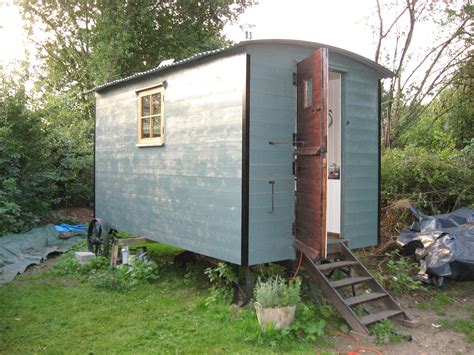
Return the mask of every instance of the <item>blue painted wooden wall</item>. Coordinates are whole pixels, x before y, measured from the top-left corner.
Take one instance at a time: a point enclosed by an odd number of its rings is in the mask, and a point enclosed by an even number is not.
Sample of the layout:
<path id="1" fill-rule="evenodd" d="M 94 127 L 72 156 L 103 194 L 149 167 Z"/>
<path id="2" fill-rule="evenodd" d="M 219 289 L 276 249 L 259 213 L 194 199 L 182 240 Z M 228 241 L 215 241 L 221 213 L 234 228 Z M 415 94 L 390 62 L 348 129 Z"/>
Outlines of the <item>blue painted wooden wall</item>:
<path id="1" fill-rule="evenodd" d="M 188 250 L 235 263 L 240 263 L 241 230 L 242 101 L 245 76 L 245 55 L 241 54 L 200 61 L 191 66 L 167 71 L 111 88 L 97 94 L 96 113 L 96 215 L 105 219 L 116 229 L 127 231 Z M 168 83 L 164 96 L 165 146 L 143 148 L 137 147 L 137 99 L 136 90 L 159 84 L 165 79 Z"/>
<path id="2" fill-rule="evenodd" d="M 294 211 L 292 163 L 293 159 L 292 134 L 295 130 L 296 108 L 296 88 L 293 84 L 293 72 L 296 72 L 296 63 L 313 53 L 314 48 L 294 45 L 268 44 L 249 44 L 246 51 L 251 54 L 250 149 L 250 214 L 249 237 L 249 260 L 251 265 L 277 260 L 294 258 L 291 235 L 294 218 Z M 330 70 L 342 72 L 342 102 L 343 110 L 342 145 L 342 205 L 341 222 L 343 238 L 347 239 L 351 248 L 363 247 L 377 244 L 378 162 L 378 101 L 378 74 L 368 67 L 354 60 L 330 51 L 329 56 Z M 271 187 L 268 182 L 275 179 L 275 210 L 271 214 Z M 270 145 L 269 141 L 286 142 L 286 144 Z"/>

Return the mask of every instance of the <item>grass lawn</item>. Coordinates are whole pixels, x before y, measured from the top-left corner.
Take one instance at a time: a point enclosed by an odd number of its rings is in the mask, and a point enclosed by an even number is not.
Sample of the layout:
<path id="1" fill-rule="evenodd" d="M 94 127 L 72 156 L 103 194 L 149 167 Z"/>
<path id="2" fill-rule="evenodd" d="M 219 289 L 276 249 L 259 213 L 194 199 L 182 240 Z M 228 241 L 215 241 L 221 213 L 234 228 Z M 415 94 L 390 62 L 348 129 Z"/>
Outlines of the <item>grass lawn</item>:
<path id="1" fill-rule="evenodd" d="M 0 354 L 45 353 L 49 354 L 62 353 L 100 354 L 105 353 L 235 353 L 246 354 L 293 353 L 308 354 L 332 350 L 331 354 L 349 351 L 355 344 L 341 336 L 340 331 L 348 328 L 337 314 L 325 305 L 311 308 L 301 304 L 297 310 L 295 324 L 299 325 L 288 334 L 261 332 L 252 306 L 242 309 L 217 301 L 204 270 L 211 265 L 202 260 L 186 266 L 174 265 L 173 258 L 180 250 L 160 245 L 148 246 L 151 257 L 158 262 L 159 271 L 157 280 L 137 285 L 131 290 L 120 292 L 96 287 L 87 274 L 61 272 L 71 267 L 72 257 L 67 255 L 53 259 L 33 268 L 10 283 L 0 287 Z M 403 333 L 413 335 L 415 341 L 392 344 L 364 344 L 371 348 L 375 346 L 385 353 L 418 353 L 434 347 L 442 353 L 455 353 L 462 349 L 471 349 L 474 338 L 474 313 L 473 282 L 451 282 L 442 289 L 427 287 L 413 294 L 398 295 L 405 307 L 409 307 L 421 324 L 415 329 L 404 329 Z M 305 304 L 312 304 L 307 287 L 303 293 Z M 327 327 L 318 330 L 317 324 L 323 319 Z"/>
<path id="2" fill-rule="evenodd" d="M 198 264 L 190 267 L 177 267 L 171 263 L 174 250 L 168 249 L 159 251 L 162 255 L 161 271 L 158 280 L 149 284 L 144 284 L 124 293 L 98 289 L 89 282 L 77 275 L 57 276 L 51 270 L 51 265 L 61 259 L 52 260 L 17 278 L 12 282 L 0 288 L 0 352 L 5 354 L 22 353 L 182 353 L 292 353 L 314 353 L 317 345 L 312 341 L 284 340 L 267 339 L 260 331 L 253 308 L 239 309 L 225 304 L 215 303 L 206 306 L 206 298 L 210 297 L 209 282 L 203 272 L 206 266 Z"/>

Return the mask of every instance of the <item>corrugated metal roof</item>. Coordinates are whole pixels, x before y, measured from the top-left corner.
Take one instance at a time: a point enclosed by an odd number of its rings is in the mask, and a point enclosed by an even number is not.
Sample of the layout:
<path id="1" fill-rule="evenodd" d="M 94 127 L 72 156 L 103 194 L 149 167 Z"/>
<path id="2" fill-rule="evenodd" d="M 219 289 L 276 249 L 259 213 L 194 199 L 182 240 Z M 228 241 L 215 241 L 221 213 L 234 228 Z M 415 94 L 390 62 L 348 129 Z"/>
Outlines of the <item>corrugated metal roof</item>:
<path id="1" fill-rule="evenodd" d="M 146 71 L 136 73 L 127 77 L 121 78 L 98 86 L 90 90 L 89 92 L 97 92 L 116 85 L 162 71 L 179 66 L 207 57 L 211 56 L 231 50 L 254 44 L 277 44 L 298 45 L 316 49 L 319 48 L 327 48 L 331 51 L 341 54 L 360 62 L 368 66 L 377 72 L 382 78 L 389 77 L 393 77 L 394 73 L 377 63 L 369 59 L 352 52 L 336 47 L 314 42 L 294 40 L 276 39 L 266 39 L 262 40 L 254 40 L 244 41 L 218 49 L 214 50 L 197 53 L 190 57 L 176 61 L 171 64 L 156 67 Z"/>

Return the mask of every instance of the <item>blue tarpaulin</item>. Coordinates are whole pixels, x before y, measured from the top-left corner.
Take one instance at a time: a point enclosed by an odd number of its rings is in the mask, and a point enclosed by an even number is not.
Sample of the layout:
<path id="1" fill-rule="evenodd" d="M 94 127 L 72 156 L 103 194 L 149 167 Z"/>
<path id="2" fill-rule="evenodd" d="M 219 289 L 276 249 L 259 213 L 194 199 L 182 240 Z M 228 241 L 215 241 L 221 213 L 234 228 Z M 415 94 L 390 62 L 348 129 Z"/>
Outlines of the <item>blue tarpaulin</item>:
<path id="1" fill-rule="evenodd" d="M 57 224 L 59 225 L 55 225 L 55 227 L 56 231 L 60 233 L 67 232 L 82 232 L 86 230 L 87 226 L 85 225 L 77 225 L 61 224 Z"/>

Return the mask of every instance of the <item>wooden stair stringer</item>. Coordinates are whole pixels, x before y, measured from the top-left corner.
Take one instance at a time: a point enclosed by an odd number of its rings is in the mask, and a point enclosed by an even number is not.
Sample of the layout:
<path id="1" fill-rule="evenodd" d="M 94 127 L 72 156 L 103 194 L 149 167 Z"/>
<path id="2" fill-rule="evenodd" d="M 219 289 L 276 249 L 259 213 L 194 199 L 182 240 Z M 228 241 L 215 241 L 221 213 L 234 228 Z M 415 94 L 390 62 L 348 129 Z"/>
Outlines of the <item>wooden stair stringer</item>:
<path id="1" fill-rule="evenodd" d="M 399 304 L 391 295 L 372 275 L 368 270 L 358 259 L 350 250 L 346 245 L 341 243 L 341 253 L 346 260 L 354 261 L 358 263 L 359 271 L 361 274 L 361 276 L 371 277 L 370 283 L 377 293 L 378 292 L 385 293 L 388 305 L 391 309 L 396 311 L 400 311 L 400 313 L 395 315 L 391 315 L 390 318 L 399 323 L 406 326 L 413 327 L 416 323 Z"/>
<path id="2" fill-rule="evenodd" d="M 345 304 L 344 300 L 341 296 L 330 284 L 330 282 L 321 270 L 319 270 L 317 265 L 307 256 L 303 253 L 303 265 L 310 276 L 319 286 L 324 296 L 330 301 L 353 330 L 359 333 L 369 335 L 369 331 L 360 321 L 352 309 Z"/>
<path id="3" fill-rule="evenodd" d="M 385 289 L 370 273 L 344 243 L 340 243 L 340 254 L 341 260 L 323 264 L 318 264 L 309 256 L 303 252 L 303 265 L 306 271 L 314 282 L 319 286 L 323 294 L 334 306 L 340 314 L 347 322 L 352 329 L 357 333 L 370 335 L 367 326 L 378 321 L 389 318 L 394 320 L 405 326 L 413 326 L 416 324 Z M 376 302 L 375 308 L 370 307 L 364 311 L 369 314 L 358 316 L 351 307 L 372 302 Z M 343 270 L 348 268 L 346 271 L 348 277 L 344 279 L 332 281 L 332 270 L 338 269 Z M 351 286 L 354 293 L 352 297 L 344 298 L 338 289 Z M 367 293 L 356 295 L 353 285 L 364 284 L 368 286 Z M 355 275 L 351 274 L 355 271 Z"/>

